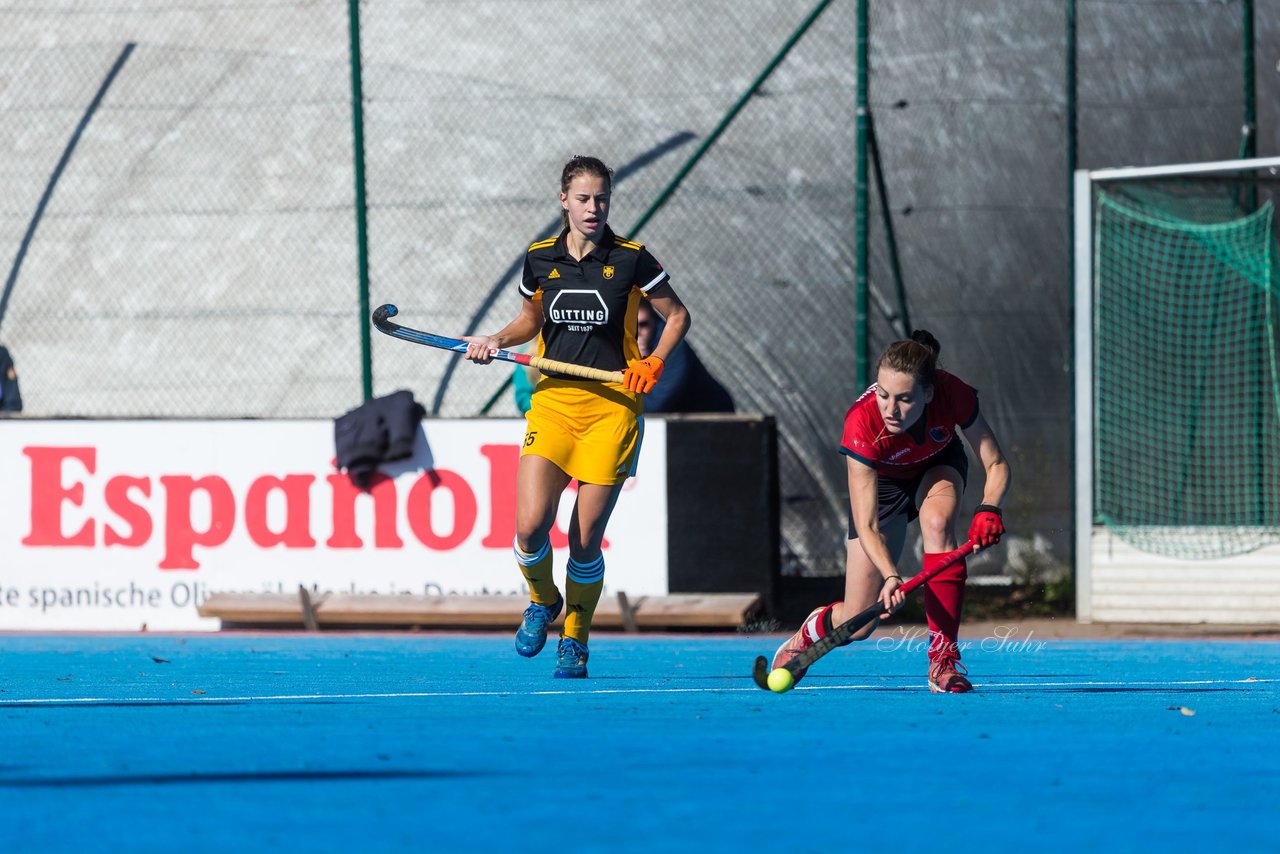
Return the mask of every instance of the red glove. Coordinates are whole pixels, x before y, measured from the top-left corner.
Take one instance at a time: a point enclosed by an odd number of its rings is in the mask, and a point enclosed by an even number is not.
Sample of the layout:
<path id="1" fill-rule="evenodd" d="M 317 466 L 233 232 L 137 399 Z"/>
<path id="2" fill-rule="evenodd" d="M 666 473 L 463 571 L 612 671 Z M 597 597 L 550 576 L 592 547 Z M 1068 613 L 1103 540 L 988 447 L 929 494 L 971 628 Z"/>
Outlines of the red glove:
<path id="1" fill-rule="evenodd" d="M 631 362 L 625 372 L 623 380 L 625 387 L 632 392 L 647 393 L 653 389 L 662 373 L 664 368 L 664 361 L 654 355 L 644 359 Z"/>
<path id="2" fill-rule="evenodd" d="M 998 543 L 1005 532 L 1002 520 L 1000 508 L 992 505 L 980 504 L 976 509 L 968 533 L 969 540 L 983 547 L 987 547 Z"/>

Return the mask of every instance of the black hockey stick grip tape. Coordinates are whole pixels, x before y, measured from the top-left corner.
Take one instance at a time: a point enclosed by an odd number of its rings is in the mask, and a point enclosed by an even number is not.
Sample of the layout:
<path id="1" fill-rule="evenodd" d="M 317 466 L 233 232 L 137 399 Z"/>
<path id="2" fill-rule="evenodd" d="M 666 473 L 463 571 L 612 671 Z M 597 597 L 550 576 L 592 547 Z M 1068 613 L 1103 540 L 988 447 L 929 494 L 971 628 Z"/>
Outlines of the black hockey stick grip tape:
<path id="1" fill-rule="evenodd" d="M 831 631 L 784 665 L 794 675 L 805 670 L 834 648 L 848 642 L 852 636 L 883 613 L 883 606 L 877 601 Z M 979 551 L 979 546 L 972 541 L 968 541 L 956 549 L 946 554 L 941 562 L 927 571 L 916 574 L 899 587 L 900 592 L 907 594 L 926 583 L 940 572 L 954 565 L 966 557 Z"/>

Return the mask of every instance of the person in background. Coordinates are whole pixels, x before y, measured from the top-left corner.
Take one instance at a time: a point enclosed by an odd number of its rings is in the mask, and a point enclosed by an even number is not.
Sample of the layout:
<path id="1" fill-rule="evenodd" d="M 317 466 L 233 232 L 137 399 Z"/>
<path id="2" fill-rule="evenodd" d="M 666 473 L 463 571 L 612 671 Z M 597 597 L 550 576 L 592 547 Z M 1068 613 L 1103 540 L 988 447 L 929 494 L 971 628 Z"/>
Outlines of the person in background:
<path id="1" fill-rule="evenodd" d="M 655 413 L 734 412 L 734 402 L 728 390 L 711 374 L 687 340 L 681 340 L 666 360 L 662 383 L 645 396 L 645 411 Z M 649 356 L 654 345 L 661 337 L 665 324 L 661 316 L 652 309 L 646 300 L 642 300 L 638 308 L 636 337 L 641 356 Z"/>
<path id="2" fill-rule="evenodd" d="M 979 410 L 977 390 L 938 367 L 939 342 L 928 331 L 916 329 L 911 339 L 894 342 L 878 358 L 875 383 L 856 400 L 846 414 L 840 451 L 846 458 L 850 509 L 844 601 L 818 607 L 775 653 L 772 668 L 782 667 L 837 626 L 879 600 L 886 618 L 904 602 L 896 565 L 903 549 L 907 525 L 918 516 L 924 548 L 923 569 L 927 571 L 945 561 L 946 553 L 957 548 L 953 527 L 967 479 L 968 459 L 958 433 L 962 432 L 985 469 L 983 496 L 968 530 L 968 539 L 985 548 L 998 542 L 1004 533 L 1001 508 L 1009 488 L 1011 472 L 995 436 Z M 924 585 L 924 604 L 930 634 L 928 686 L 934 693 L 965 693 L 973 689 L 960 662 L 958 637 L 967 571 L 963 561 L 938 573 Z M 864 640 L 878 627 L 878 618 L 851 639 Z"/>
<path id="3" fill-rule="evenodd" d="M 550 359 L 625 373 L 621 383 L 603 383 L 546 373 L 533 390 L 517 476 L 515 556 L 532 598 L 514 639 L 518 655 L 535 657 L 546 643 L 548 624 L 567 609 L 557 652 L 556 678 L 586 678 L 590 626 L 602 591 L 605 563 L 601 548 L 607 524 L 626 479 L 635 473 L 641 444 L 644 395 L 658 386 L 666 362 L 689 328 L 689 313 L 671 285 L 669 275 L 645 246 L 615 234 L 607 223 L 611 199 L 612 171 L 596 157 L 574 156 L 562 169 L 559 196 L 564 228 L 558 236 L 533 243 L 527 251 L 520 287 L 521 313 L 494 335 L 467 337 L 466 359 L 483 364 L 491 363 L 495 350 L 512 348 L 538 338 L 538 353 Z M 550 535 L 562 494 L 575 478 L 579 484 L 568 530 L 567 579 L 563 595 L 553 579 Z M 666 319 L 666 329 L 647 356 L 641 356 L 636 341 L 636 308 L 644 300 Z"/>
<path id="4" fill-rule="evenodd" d="M 4 346 L 0 345 L 0 413 L 18 413 L 22 411 L 23 404 L 15 365 L 10 353 Z"/>
<path id="5" fill-rule="evenodd" d="M 532 401 L 532 395 L 537 383 L 541 378 L 541 372 L 530 366 L 516 364 L 513 369 L 512 382 L 514 401 L 517 408 L 521 415 L 525 415 L 531 407 Z"/>

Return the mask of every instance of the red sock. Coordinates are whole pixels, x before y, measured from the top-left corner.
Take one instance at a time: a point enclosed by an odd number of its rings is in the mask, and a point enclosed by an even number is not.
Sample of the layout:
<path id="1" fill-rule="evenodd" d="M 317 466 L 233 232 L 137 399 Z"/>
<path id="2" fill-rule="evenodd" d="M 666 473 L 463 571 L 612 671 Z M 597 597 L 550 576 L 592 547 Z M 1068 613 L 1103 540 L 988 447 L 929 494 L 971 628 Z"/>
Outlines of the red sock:
<path id="1" fill-rule="evenodd" d="M 931 661 L 940 657 L 960 658 L 958 646 L 958 631 L 961 619 L 967 570 L 965 560 L 942 571 L 926 583 L 923 596 L 930 637 L 928 656 Z M 928 571 L 944 561 L 946 553 L 925 553 L 923 557 L 923 570 Z"/>
<path id="2" fill-rule="evenodd" d="M 815 610 L 805 622 L 802 629 L 805 638 L 810 645 L 828 634 L 832 628 L 832 610 L 837 603 L 833 603 L 819 610 Z"/>

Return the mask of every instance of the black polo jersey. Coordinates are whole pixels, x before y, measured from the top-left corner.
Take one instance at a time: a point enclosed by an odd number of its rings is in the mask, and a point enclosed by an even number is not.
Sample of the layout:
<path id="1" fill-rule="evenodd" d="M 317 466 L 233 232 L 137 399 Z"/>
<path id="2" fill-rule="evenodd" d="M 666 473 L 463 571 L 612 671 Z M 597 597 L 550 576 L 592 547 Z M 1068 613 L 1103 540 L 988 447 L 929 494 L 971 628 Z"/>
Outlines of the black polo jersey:
<path id="1" fill-rule="evenodd" d="M 611 371 L 625 370 L 628 360 L 640 357 L 635 340 L 636 308 L 641 297 L 670 280 L 668 274 L 643 245 L 618 236 L 607 225 L 599 245 L 579 262 L 568 253 L 566 242 L 567 231 L 529 246 L 519 291 L 524 298 L 541 300 L 544 322 L 539 342 L 539 356 Z"/>

